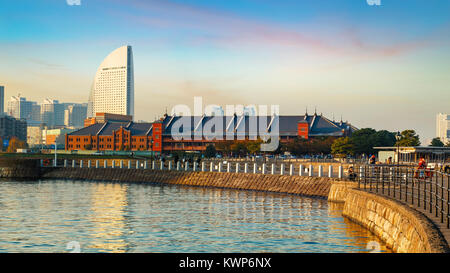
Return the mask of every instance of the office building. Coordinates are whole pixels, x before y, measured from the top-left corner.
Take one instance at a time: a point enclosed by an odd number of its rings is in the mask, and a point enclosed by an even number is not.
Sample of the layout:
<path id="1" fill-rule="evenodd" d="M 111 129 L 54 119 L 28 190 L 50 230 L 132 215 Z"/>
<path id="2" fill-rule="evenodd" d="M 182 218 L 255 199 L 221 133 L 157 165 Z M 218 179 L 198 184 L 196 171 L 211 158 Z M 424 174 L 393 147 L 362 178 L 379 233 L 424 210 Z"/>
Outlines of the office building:
<path id="1" fill-rule="evenodd" d="M 101 64 L 96 73 L 89 98 L 88 109 L 88 117 L 95 117 L 96 113 L 107 113 L 134 116 L 134 75 L 132 46 L 124 46 L 117 49 L 107 56 Z"/>
<path id="2" fill-rule="evenodd" d="M 441 113 L 439 113 L 436 118 L 436 137 L 440 138 L 443 143 L 446 144 L 450 141 L 450 115 Z"/>

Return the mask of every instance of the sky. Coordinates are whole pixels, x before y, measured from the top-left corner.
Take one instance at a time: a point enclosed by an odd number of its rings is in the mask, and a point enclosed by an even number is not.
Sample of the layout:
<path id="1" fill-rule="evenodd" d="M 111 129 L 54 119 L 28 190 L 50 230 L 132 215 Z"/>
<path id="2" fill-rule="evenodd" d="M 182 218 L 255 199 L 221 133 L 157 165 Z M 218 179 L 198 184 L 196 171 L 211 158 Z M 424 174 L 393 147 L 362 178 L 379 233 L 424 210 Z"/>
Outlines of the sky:
<path id="1" fill-rule="evenodd" d="M 135 120 L 152 121 L 177 104 L 185 104 L 193 108 L 194 96 L 202 96 L 204 104 L 231 105 L 279 105 L 280 114 L 293 115 L 313 114 L 314 109 L 331 119 L 348 121 L 358 128 L 371 128 L 396 131 L 415 129 L 424 143 L 435 137 L 436 113 L 450 113 L 450 0 L 381 0 L 381 5 L 368 5 L 367 0 L 150 0 L 81 0 L 79 5 L 69 5 L 77 0 L 0 0 L 0 84 L 5 86 L 5 101 L 17 94 L 38 102 L 50 98 L 66 102 L 87 102 L 90 90 L 97 68 L 107 55 L 120 46 L 129 45 L 133 46 L 135 77 Z"/>

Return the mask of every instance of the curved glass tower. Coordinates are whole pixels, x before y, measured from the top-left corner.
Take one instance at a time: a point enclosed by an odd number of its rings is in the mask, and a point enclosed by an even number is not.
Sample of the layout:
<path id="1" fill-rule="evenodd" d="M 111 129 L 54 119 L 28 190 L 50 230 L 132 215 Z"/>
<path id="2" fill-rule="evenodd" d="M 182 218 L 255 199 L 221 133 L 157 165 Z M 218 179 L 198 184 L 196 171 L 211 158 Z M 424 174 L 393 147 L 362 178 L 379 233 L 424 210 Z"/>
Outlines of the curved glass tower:
<path id="1" fill-rule="evenodd" d="M 122 46 L 108 55 L 101 64 L 96 73 L 91 89 L 88 106 L 88 117 L 94 117 L 96 113 L 108 113 L 134 116 L 134 76 L 133 59 L 132 46 Z"/>

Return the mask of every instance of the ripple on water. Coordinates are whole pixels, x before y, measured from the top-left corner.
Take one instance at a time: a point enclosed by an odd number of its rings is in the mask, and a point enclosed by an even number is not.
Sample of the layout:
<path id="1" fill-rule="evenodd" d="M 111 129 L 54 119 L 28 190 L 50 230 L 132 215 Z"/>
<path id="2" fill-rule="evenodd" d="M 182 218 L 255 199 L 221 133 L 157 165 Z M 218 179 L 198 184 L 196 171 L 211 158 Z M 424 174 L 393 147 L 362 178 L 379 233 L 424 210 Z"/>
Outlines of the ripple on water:
<path id="1" fill-rule="evenodd" d="M 67 243 L 74 241 L 80 242 L 81 252 L 367 252 L 366 246 L 369 241 L 379 241 L 368 231 L 342 217 L 339 209 L 323 200 L 287 195 L 245 191 L 168 186 L 109 183 L 94 183 L 75 181 L 42 181 L 38 182 L 0 182 L 0 252 L 66 252 Z M 387 251 L 382 243 L 382 250 Z"/>

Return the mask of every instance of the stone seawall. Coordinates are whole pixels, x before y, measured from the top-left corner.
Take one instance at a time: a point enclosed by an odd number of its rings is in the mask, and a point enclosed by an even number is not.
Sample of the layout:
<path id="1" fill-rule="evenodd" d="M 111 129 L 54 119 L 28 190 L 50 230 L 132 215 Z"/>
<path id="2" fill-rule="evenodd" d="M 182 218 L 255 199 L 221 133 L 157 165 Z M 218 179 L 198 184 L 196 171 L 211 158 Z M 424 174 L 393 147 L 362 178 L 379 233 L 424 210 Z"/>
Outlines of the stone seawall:
<path id="1" fill-rule="evenodd" d="M 231 173 L 205 172 L 166 171 L 156 170 L 130 169 L 110 168 L 106 169 L 100 168 L 46 168 L 42 175 L 42 179 L 65 179 L 120 182 L 141 182 L 171 184 L 191 186 L 224 188 L 273 192 L 293 194 L 313 197 L 328 198 L 331 185 L 330 179 L 323 177 L 307 177 L 279 175 L 259 174 Z"/>
<path id="2" fill-rule="evenodd" d="M 356 189 L 347 189 L 343 213 L 344 216 L 361 225 L 368 229 L 385 242 L 387 246 L 395 252 L 402 253 L 449 253 L 449 246 L 442 235 L 429 219 L 419 212 L 390 198 L 373 194 Z"/>

